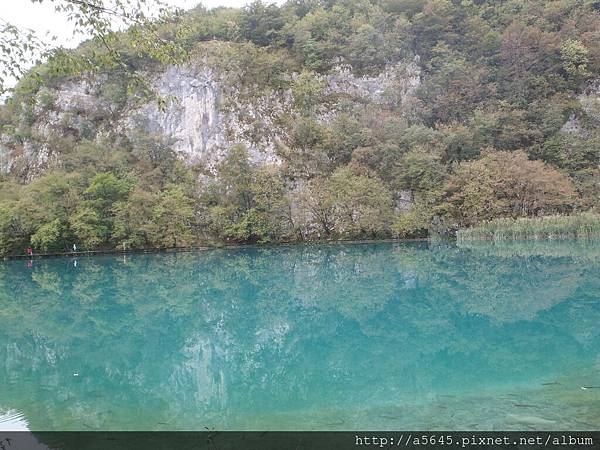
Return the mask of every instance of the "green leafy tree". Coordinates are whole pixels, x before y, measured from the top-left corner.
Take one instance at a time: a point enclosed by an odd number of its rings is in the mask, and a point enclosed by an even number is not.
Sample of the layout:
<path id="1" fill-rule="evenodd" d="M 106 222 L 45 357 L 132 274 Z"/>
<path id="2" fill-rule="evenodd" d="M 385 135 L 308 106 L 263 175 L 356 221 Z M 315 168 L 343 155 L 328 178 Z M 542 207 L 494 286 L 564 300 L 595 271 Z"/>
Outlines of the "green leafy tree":
<path id="1" fill-rule="evenodd" d="M 260 243 L 280 240 L 288 238 L 293 227 L 291 215 L 291 204 L 287 191 L 287 187 L 280 171 L 276 167 L 270 166 L 266 166 L 256 171 L 251 187 L 253 202 L 253 207 L 250 211 L 254 217 L 254 223 L 261 224 L 260 228 L 253 231 L 252 235 L 258 239 Z"/>
<path id="2" fill-rule="evenodd" d="M 319 178 L 312 180 L 307 189 L 300 194 L 300 203 L 304 211 L 303 218 L 304 234 L 309 237 L 314 234 L 318 237 L 339 237 L 344 238 L 379 237 L 387 235 L 390 231 L 393 214 L 393 203 L 391 194 L 379 179 L 362 175 L 355 175 L 349 167 L 343 167 L 336 170 L 329 179 Z"/>
<path id="3" fill-rule="evenodd" d="M 338 115 L 331 124 L 329 133 L 326 134 L 326 138 L 323 145 L 332 169 L 349 163 L 352 157 L 353 152 L 356 148 L 367 146 L 372 140 L 367 129 L 362 124 L 360 121 L 348 114 L 343 113 Z"/>
<path id="4" fill-rule="evenodd" d="M 153 209 L 153 225 L 152 240 L 154 244 L 160 247 L 174 247 L 190 245 L 196 242 L 196 237 L 194 230 L 196 219 L 196 214 L 194 200 L 187 194 L 182 186 L 171 186 L 165 191 L 161 193 Z"/>
<path id="5" fill-rule="evenodd" d="M 251 164 L 247 148 L 242 144 L 232 147 L 226 157 L 221 163 L 218 168 L 218 177 L 220 181 L 221 193 L 223 197 L 227 198 L 227 202 L 237 208 L 245 210 L 249 209 L 252 205 L 251 183 L 254 169 Z"/>
<path id="6" fill-rule="evenodd" d="M 244 146 L 234 146 L 219 167 L 218 181 L 210 186 L 213 205 L 208 208 L 207 219 L 212 233 L 228 240 L 243 242 L 268 242 L 274 240 L 281 240 L 288 236 L 291 226 L 290 205 L 286 190 L 286 185 L 281 173 L 277 168 L 269 166 L 255 168 L 250 162 L 248 152 Z"/>
<path id="7" fill-rule="evenodd" d="M 128 249 L 129 248 L 143 248 L 152 246 L 152 235 L 154 232 L 153 222 L 154 218 L 154 208 L 158 195 L 141 189 L 134 189 L 130 193 L 126 200 L 117 201 L 112 207 L 114 215 L 114 219 L 111 239 L 118 248 Z"/>
<path id="8" fill-rule="evenodd" d="M 413 191 L 422 192 L 432 191 L 440 187 L 446 179 L 445 168 L 442 162 L 440 155 L 426 149 L 418 147 L 403 155 L 397 166 L 395 173 L 395 178 L 400 189 L 408 189 Z"/>
<path id="9" fill-rule="evenodd" d="M 278 150 L 278 154 L 284 159 L 291 178 L 309 178 L 325 174 L 329 172 L 331 167 L 331 163 L 328 154 L 327 144 L 328 132 L 327 128 L 316 122 L 314 118 L 308 117 L 304 117 L 294 122 L 290 138 L 288 144 L 280 143 Z"/>
<path id="10" fill-rule="evenodd" d="M 588 50 L 584 44 L 579 40 L 569 39 L 564 44 L 561 49 L 561 56 L 563 63 L 563 67 L 568 74 L 575 77 L 586 77 L 590 75 L 588 68 L 589 62 L 588 54 L 589 54 Z"/>
<path id="11" fill-rule="evenodd" d="M 304 70 L 297 77 L 293 82 L 292 87 L 292 93 L 296 107 L 305 114 L 309 115 L 313 113 L 321 103 L 323 98 L 325 86 L 325 82 L 313 72 Z"/>
<path id="12" fill-rule="evenodd" d="M 31 238 L 31 243 L 34 248 L 43 251 L 41 252 L 64 251 L 67 244 L 64 224 L 58 219 L 56 219 L 49 223 L 45 224 L 38 228 Z"/>
<path id="13" fill-rule="evenodd" d="M 167 40 L 159 33 L 157 16 L 162 21 L 171 20 L 176 12 L 160 0 L 120 0 L 115 2 L 104 0 L 35 0 L 39 3 L 51 3 L 55 10 L 73 24 L 74 33 L 92 37 L 102 50 L 98 52 L 83 53 L 78 56 L 59 50 L 55 50 L 48 44 L 48 39 L 38 35 L 35 31 L 22 29 L 4 20 L 0 20 L 0 94 L 7 88 L 6 81 L 12 78 L 19 78 L 28 70 L 32 57 L 40 60 L 52 55 L 62 73 L 80 73 L 86 70 L 97 70 L 101 67 L 111 66 L 123 68 L 128 73 L 127 55 L 119 44 L 119 35 L 114 32 L 114 25 L 117 21 L 128 27 L 127 35 L 138 54 L 165 62 L 176 62 L 181 59 L 182 49 L 173 42 Z M 144 77 L 138 76 L 137 80 L 142 81 Z"/>
<path id="14" fill-rule="evenodd" d="M 19 211 L 17 203 L 5 201 L 0 203 L 0 255 L 22 254 L 28 245 L 29 237 L 31 230 L 27 225 L 27 222 Z"/>
<path id="15" fill-rule="evenodd" d="M 330 192 L 327 179 L 323 177 L 311 179 L 307 187 L 297 194 L 298 202 L 301 208 L 301 231 L 304 238 L 308 238 L 312 236 L 329 239 L 333 234 L 335 229 L 334 206 L 334 199 Z"/>
<path id="16" fill-rule="evenodd" d="M 400 238 L 419 238 L 426 237 L 430 234 L 431 220 L 433 216 L 430 206 L 421 202 L 412 205 L 410 210 L 400 213 L 395 219 L 391 227 L 394 235 Z"/>
<path id="17" fill-rule="evenodd" d="M 244 8 L 239 20 L 239 30 L 242 37 L 260 46 L 266 46 L 271 44 L 278 40 L 280 31 L 284 24 L 281 15 L 280 9 L 274 4 L 265 4 L 261 1 L 257 0 Z"/>
<path id="18" fill-rule="evenodd" d="M 384 236 L 388 233 L 392 218 L 393 204 L 391 194 L 379 179 L 355 174 L 346 166 L 335 171 L 332 175 L 329 182 L 329 188 L 334 200 L 336 231 L 343 236 L 354 237 L 373 237 Z"/>
<path id="19" fill-rule="evenodd" d="M 114 173 L 98 173 L 92 180 L 88 188 L 84 191 L 84 195 L 88 198 L 90 204 L 102 212 L 107 212 L 110 207 L 117 201 L 124 199 L 129 191 L 130 186 L 125 180 L 117 178 Z"/>
<path id="20" fill-rule="evenodd" d="M 69 224 L 78 242 L 84 248 L 90 250 L 105 247 L 110 236 L 110 230 L 107 225 L 107 221 L 102 218 L 99 212 L 95 209 L 90 207 L 82 206 L 76 210 L 74 214 L 69 219 Z"/>

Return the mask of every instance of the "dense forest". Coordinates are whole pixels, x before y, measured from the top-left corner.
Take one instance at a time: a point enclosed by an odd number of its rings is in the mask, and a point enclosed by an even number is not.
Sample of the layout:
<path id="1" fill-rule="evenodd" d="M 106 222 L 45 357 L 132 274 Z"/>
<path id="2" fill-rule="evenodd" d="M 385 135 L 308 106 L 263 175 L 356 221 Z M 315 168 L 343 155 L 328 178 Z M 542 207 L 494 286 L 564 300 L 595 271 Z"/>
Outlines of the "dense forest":
<path id="1" fill-rule="evenodd" d="M 123 64 L 112 63 L 102 42 L 88 41 L 74 51 L 57 50 L 49 60 L 25 75 L 0 110 L 0 255 L 17 254 L 30 246 L 37 252 L 65 251 L 75 243 L 80 249 L 122 249 L 183 246 L 214 243 L 254 243 L 444 235 L 497 218 L 516 218 L 595 211 L 600 207 L 600 0 L 291 0 L 279 7 L 257 2 L 242 9 L 198 7 L 157 26 L 158 38 L 172 45 L 179 58 L 169 63 L 150 47 L 135 46 L 134 29 L 115 34 L 113 44 L 126 57 Z M 168 100 L 153 92 L 153 74 L 164 72 L 168 64 L 209 65 L 234 80 L 240 95 L 255 99 L 273 93 L 290 100 L 276 121 L 282 131 L 276 143 L 276 162 L 257 163 L 245 142 L 233 143 L 214 166 L 182 158 L 168 138 L 140 129 L 124 131 L 122 112 L 149 100 L 162 108 Z M 327 76 L 345 66 L 357 77 L 369 78 L 408 66 L 418 65 L 418 83 L 408 102 L 391 83 L 375 102 L 327 90 Z M 95 93 L 107 106 L 94 112 L 74 110 L 54 121 L 52 131 L 40 136 L 40 124 L 56 119 L 54 89 L 66 83 L 93 77 L 102 80 Z M 31 164 L 31 147 L 43 138 L 47 155 L 40 164 Z M 259 122 L 252 133 L 267 134 L 271 131 Z"/>

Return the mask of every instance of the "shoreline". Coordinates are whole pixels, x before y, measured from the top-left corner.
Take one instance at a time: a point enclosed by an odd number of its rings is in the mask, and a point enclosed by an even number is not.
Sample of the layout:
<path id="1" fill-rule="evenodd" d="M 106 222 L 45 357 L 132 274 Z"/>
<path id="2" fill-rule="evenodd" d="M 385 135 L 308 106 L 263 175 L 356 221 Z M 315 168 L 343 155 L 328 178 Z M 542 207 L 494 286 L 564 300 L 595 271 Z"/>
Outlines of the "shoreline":
<path id="1" fill-rule="evenodd" d="M 55 253 L 42 253 L 31 255 L 9 255 L 0 257 L 0 261 L 21 260 L 28 260 L 62 258 L 85 257 L 103 256 L 104 255 L 113 256 L 133 254 L 153 254 L 187 252 L 196 252 L 223 249 L 266 248 L 289 247 L 301 245 L 358 245 L 384 243 L 398 243 L 421 242 L 430 241 L 430 238 L 414 238 L 410 239 L 388 239 L 354 240 L 308 241 L 289 242 L 281 243 L 225 245 L 210 245 L 161 248 L 152 248 L 121 250 L 114 249 L 108 250 L 97 250 Z"/>

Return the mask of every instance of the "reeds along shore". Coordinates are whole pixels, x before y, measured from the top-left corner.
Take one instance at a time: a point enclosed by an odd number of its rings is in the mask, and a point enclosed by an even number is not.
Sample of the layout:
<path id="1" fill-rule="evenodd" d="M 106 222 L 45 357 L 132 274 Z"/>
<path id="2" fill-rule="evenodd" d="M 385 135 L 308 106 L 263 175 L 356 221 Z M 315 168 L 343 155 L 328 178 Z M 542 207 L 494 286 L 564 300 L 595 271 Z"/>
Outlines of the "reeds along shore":
<path id="1" fill-rule="evenodd" d="M 519 218 L 515 219 L 505 218 L 492 220 L 467 229 L 462 229 L 457 232 L 458 241 L 475 240 L 508 240 L 531 239 L 559 239 L 600 237 L 600 214 L 586 212 L 568 216 L 555 215 L 530 218 Z"/>

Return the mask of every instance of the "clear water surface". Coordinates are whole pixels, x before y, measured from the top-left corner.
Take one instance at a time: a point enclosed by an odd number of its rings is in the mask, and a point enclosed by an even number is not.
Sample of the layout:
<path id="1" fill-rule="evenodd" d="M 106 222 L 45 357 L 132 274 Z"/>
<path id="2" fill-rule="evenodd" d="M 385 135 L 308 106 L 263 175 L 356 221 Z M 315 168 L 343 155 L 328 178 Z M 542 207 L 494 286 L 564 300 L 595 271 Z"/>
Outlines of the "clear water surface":
<path id="1" fill-rule="evenodd" d="M 600 242 L 528 242 L 456 244 L 425 243 L 311 246 L 233 249 L 148 255 L 108 256 L 79 259 L 24 260 L 0 262 L 0 429 L 27 427 L 32 430 L 268 430 L 440 429 L 505 430 L 553 429 L 600 430 Z"/>

